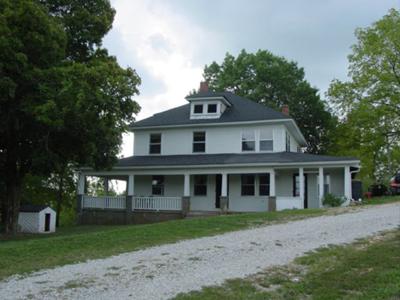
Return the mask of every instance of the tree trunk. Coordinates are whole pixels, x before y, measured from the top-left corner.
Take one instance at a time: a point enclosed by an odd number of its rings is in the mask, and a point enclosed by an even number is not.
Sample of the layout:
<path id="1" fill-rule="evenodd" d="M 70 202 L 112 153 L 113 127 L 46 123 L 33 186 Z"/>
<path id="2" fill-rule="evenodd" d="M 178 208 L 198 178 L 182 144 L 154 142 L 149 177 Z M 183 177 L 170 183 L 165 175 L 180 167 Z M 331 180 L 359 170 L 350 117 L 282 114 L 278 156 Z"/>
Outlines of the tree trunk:
<path id="1" fill-rule="evenodd" d="M 60 172 L 59 174 L 59 178 L 58 193 L 57 197 L 56 216 L 56 227 L 59 227 L 61 212 L 62 208 L 63 196 L 63 180 L 64 172 Z"/>
<path id="2" fill-rule="evenodd" d="M 17 233 L 18 225 L 18 219 L 20 203 L 21 191 L 21 179 L 16 157 L 13 153 L 7 156 L 6 167 L 6 193 L 4 206 L 3 206 L 5 210 L 4 214 L 5 220 L 5 233 L 14 235 Z"/>

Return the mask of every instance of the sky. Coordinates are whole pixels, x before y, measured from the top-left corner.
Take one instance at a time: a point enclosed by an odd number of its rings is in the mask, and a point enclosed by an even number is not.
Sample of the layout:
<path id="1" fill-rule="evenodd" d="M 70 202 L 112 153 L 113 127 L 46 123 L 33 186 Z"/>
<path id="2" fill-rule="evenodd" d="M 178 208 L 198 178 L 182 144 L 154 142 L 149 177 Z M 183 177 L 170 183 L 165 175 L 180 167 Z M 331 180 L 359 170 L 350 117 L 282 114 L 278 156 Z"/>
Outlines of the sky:
<path id="1" fill-rule="evenodd" d="M 113 27 L 104 39 L 103 44 L 110 54 L 116 56 L 121 66 L 134 68 L 143 81 L 139 87 L 140 95 L 133 98 L 141 105 L 141 111 L 135 118 L 139 120 L 170 108 L 185 104 L 185 97 L 192 89 L 197 89 L 202 78 L 203 68 L 215 61 L 221 64 L 227 52 L 236 56 L 243 49 L 250 53 L 264 48 L 275 54 L 297 62 L 299 66 L 304 68 L 307 80 L 319 90 L 322 98 L 333 79 L 346 80 L 348 63 L 347 57 L 351 52 L 351 45 L 355 43 L 354 30 L 359 27 L 367 27 L 384 16 L 390 8 L 400 9 L 400 0 L 224 0 L 110 0 L 116 11 Z M 131 133 L 124 135 L 124 140 L 120 156 L 128 157 L 133 154 L 133 138 Z"/>

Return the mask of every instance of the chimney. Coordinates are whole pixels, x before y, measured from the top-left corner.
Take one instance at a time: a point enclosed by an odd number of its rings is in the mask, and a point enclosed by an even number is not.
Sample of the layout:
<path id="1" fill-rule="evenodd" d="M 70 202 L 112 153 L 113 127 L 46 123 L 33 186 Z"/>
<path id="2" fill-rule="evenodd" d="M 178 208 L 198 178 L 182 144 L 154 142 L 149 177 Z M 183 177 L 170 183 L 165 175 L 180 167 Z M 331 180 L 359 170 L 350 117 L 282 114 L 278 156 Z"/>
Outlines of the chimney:
<path id="1" fill-rule="evenodd" d="M 287 105 L 282 105 L 281 110 L 282 113 L 288 116 L 289 116 L 289 106 Z"/>
<path id="2" fill-rule="evenodd" d="M 208 83 L 205 81 L 201 82 L 200 81 L 200 86 L 199 90 L 200 94 L 202 92 L 208 92 L 209 90 Z"/>

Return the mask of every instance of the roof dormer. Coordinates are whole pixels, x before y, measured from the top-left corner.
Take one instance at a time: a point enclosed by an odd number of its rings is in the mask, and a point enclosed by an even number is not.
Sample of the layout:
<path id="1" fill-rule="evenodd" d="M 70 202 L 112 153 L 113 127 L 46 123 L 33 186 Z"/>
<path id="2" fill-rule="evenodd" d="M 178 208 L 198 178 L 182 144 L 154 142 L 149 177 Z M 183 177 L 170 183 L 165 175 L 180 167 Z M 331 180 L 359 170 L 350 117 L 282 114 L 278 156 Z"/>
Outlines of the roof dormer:
<path id="1" fill-rule="evenodd" d="M 186 97 L 187 100 L 190 104 L 190 119 L 216 119 L 220 117 L 227 108 L 231 106 L 230 102 L 223 96 L 222 96 L 217 93 L 211 92 L 208 90 L 208 86 L 207 82 L 201 82 L 199 92 L 190 96 Z"/>

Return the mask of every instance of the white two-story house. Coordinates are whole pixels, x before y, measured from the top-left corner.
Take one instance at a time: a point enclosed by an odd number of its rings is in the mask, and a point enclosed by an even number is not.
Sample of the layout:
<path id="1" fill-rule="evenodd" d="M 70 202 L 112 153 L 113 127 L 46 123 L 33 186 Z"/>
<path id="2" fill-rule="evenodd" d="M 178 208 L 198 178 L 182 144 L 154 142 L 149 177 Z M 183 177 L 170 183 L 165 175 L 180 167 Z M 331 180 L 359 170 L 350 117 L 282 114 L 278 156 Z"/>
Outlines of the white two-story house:
<path id="1" fill-rule="evenodd" d="M 83 208 L 104 208 L 111 201 L 121 208 L 129 211 L 150 210 L 164 211 L 173 210 L 213 212 L 254 212 L 295 208 L 300 209 L 321 207 L 324 194 L 331 193 L 351 200 L 352 194 L 351 187 L 352 173 L 358 171 L 360 162 L 357 158 L 316 155 L 303 153 L 301 149 L 306 146 L 306 141 L 295 122 L 290 116 L 286 106 L 283 111 L 279 112 L 229 92 L 219 93 L 208 91 L 207 85 L 203 83 L 198 93 L 186 97 L 187 104 L 157 114 L 132 124 L 131 129 L 134 135 L 134 152 L 132 156 L 120 160 L 112 170 L 102 172 L 86 169 L 82 169 L 78 191 L 81 196 L 79 204 Z M 84 196 L 84 176 L 94 175 L 127 180 L 127 200 L 120 197 L 113 200 L 111 196 L 104 200 Z"/>

